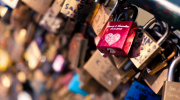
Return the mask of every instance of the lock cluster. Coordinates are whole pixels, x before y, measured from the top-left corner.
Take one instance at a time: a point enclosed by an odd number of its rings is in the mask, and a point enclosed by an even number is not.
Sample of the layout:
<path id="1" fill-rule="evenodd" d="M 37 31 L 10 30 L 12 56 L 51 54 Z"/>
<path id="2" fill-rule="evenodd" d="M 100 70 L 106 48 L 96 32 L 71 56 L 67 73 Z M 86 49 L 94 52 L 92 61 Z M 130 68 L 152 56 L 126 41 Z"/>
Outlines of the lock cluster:
<path id="1" fill-rule="evenodd" d="M 180 100 L 180 67 L 180 18 L 179 12 L 180 4 L 180 0 L 0 0 L 0 88 L 0 100 Z"/>

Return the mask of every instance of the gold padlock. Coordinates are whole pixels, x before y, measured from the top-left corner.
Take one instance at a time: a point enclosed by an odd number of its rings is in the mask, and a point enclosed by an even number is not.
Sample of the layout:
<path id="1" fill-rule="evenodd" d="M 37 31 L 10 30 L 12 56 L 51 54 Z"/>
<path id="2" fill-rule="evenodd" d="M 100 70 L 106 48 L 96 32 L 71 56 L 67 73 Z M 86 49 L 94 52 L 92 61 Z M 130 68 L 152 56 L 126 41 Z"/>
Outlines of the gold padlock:
<path id="1" fill-rule="evenodd" d="M 111 18 L 114 13 L 115 12 L 117 7 L 118 7 L 119 1 L 120 0 L 116 0 L 116 2 L 112 10 L 111 10 L 103 5 L 101 5 L 92 23 L 92 26 L 96 34 L 99 35 L 108 21 L 113 19 Z M 109 1 L 111 0 L 108 0 L 105 2 Z M 108 5 L 106 4 L 105 4 L 106 6 Z"/>
<path id="2" fill-rule="evenodd" d="M 149 63 L 147 68 L 146 69 L 149 74 L 152 75 L 154 74 L 168 65 L 168 61 L 172 59 L 175 55 L 177 52 L 177 47 L 175 46 L 176 45 L 171 43 L 173 48 L 173 50 L 171 54 L 166 58 L 163 56 L 162 55 L 163 59 L 164 60 L 162 60 L 158 58 L 156 59 L 156 56 L 155 59 L 154 59 Z M 157 61 L 161 60 L 162 61 L 158 62 Z M 155 63 L 156 61 L 158 63 Z"/>
<path id="3" fill-rule="evenodd" d="M 170 25 L 166 24 L 166 30 L 163 36 L 156 42 L 155 41 L 149 34 L 149 33 L 145 31 L 145 30 L 153 24 L 156 20 L 156 18 L 151 19 L 146 25 L 144 25 L 143 29 L 141 26 L 137 32 L 135 39 L 134 44 L 132 47 L 132 53 L 130 57 L 130 59 L 138 69 L 142 70 L 161 50 L 161 47 L 160 46 L 168 37 L 170 33 L 169 30 L 169 26 Z"/>

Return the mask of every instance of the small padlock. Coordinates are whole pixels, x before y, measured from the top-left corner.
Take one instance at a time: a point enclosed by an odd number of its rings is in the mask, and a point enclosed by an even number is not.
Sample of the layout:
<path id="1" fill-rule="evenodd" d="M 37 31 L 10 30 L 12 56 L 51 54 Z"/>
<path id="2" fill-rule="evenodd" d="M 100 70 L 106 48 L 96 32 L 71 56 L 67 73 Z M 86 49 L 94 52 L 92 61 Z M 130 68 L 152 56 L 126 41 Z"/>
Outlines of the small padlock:
<path id="1" fill-rule="evenodd" d="M 166 29 L 164 34 L 157 42 L 157 44 L 155 41 L 149 34 L 147 31 L 145 31 L 148 27 L 152 25 L 156 20 L 156 18 L 151 19 L 148 23 L 147 21 L 147 24 L 142 28 L 140 27 L 137 32 L 134 42 L 134 44 L 132 46 L 132 51 L 130 57 L 130 59 L 138 69 L 142 70 L 161 50 L 161 47 L 160 46 L 168 37 L 170 33 L 169 32 L 169 26 L 170 25 L 166 24 Z"/>
<path id="2" fill-rule="evenodd" d="M 75 74 L 70 82 L 68 86 L 69 91 L 71 91 L 71 92 L 80 94 L 84 96 L 86 96 L 88 93 L 80 88 L 79 87 L 80 83 L 79 80 L 79 75 L 77 74 Z"/>
<path id="3" fill-rule="evenodd" d="M 128 21 L 129 18 L 124 8 L 123 11 L 123 12 L 125 16 L 125 20 L 127 21 L 112 21 L 108 22 L 99 42 L 97 46 L 97 49 L 102 53 L 112 55 L 120 56 L 124 56 L 129 54 L 129 51 L 133 42 L 135 36 L 136 30 L 135 28 L 137 28 L 136 24 L 134 22 L 138 14 L 138 8 L 132 5 L 131 5 L 127 7 L 134 10 L 134 14 L 132 18 L 134 20 L 132 21 Z"/>
<path id="4" fill-rule="evenodd" d="M 62 7 L 61 12 L 62 13 L 65 15 L 70 17 L 74 19 L 84 23 L 85 22 L 91 17 L 95 17 L 94 16 L 95 13 L 96 15 L 98 8 L 99 10 L 100 4 L 99 0 L 75 0 L 77 1 L 73 0 L 75 1 L 69 0 L 65 0 L 65 1 Z"/>
<path id="5" fill-rule="evenodd" d="M 135 80 L 132 84 L 124 99 L 125 100 L 161 100 L 161 96 L 159 95 L 157 95 L 148 87 Z"/>
<path id="6" fill-rule="evenodd" d="M 180 88 L 180 83 L 176 82 L 172 82 L 174 79 L 175 71 L 177 67 L 178 69 L 180 62 L 180 56 L 178 56 L 178 57 L 174 59 L 171 63 L 169 68 L 167 81 L 164 82 L 164 86 L 163 91 L 162 100 L 179 100 L 180 98 L 179 94 Z"/>
<path id="7" fill-rule="evenodd" d="M 53 11 L 52 12 L 52 8 L 49 8 L 42 18 L 39 23 L 39 25 L 46 29 L 48 31 L 53 33 L 57 33 L 60 28 L 63 28 L 64 24 L 64 22 L 62 18 L 60 18 L 56 17 Z"/>
<path id="8" fill-rule="evenodd" d="M 88 43 L 87 39 L 85 39 L 81 33 L 77 33 L 79 34 L 75 34 L 70 43 L 69 47 L 68 56 L 68 60 L 70 61 L 70 65 L 71 69 L 73 69 L 77 67 L 82 67 L 83 63 L 84 63 L 84 59 L 86 52 L 87 43 Z"/>

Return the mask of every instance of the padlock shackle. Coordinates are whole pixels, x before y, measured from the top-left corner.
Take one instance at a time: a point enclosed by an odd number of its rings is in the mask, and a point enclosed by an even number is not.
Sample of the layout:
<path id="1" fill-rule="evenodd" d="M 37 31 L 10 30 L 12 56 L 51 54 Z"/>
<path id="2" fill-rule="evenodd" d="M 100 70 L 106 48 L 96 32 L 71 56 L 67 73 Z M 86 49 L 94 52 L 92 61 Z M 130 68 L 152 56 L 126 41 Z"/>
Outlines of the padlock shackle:
<path id="1" fill-rule="evenodd" d="M 166 61 L 168 61 L 174 57 L 178 52 L 178 48 L 176 44 L 171 40 L 168 39 L 167 42 L 170 42 L 168 43 L 172 44 L 173 52 L 167 57 Z M 159 37 L 163 37 L 161 36 L 163 35 L 158 32 L 154 30 L 155 34 Z M 165 51 L 165 50 L 166 49 L 162 50 Z"/>
<path id="2" fill-rule="evenodd" d="M 130 8 L 128 9 L 132 9 L 134 12 L 132 18 L 133 21 L 135 21 L 139 12 L 138 8 L 137 7 L 137 6 L 131 4 L 131 5 L 126 6 Z M 124 14 L 125 20 L 125 21 L 129 21 L 129 17 L 127 11 L 126 13 L 126 9 L 123 9 L 127 7 L 123 7 L 122 10 L 122 12 L 118 17 L 116 21 L 118 21 L 123 14 Z"/>
<path id="3" fill-rule="evenodd" d="M 114 6 L 109 15 L 109 16 L 113 15 L 113 14 L 118 6 L 119 4 L 119 0 L 116 0 L 116 2 Z"/>
<path id="4" fill-rule="evenodd" d="M 168 37 L 170 34 L 169 30 L 170 32 L 170 28 L 168 24 L 166 23 L 165 25 L 166 29 L 164 34 L 163 35 L 157 42 L 158 45 L 162 45 L 163 42 L 164 44 L 164 42 Z M 143 29 L 145 30 L 149 28 L 153 23 L 157 21 L 156 18 L 154 18 L 150 19 L 144 26 Z"/>
<path id="5" fill-rule="evenodd" d="M 178 66 L 180 63 L 180 56 L 178 56 L 178 57 L 174 59 L 171 63 L 169 68 L 167 81 L 173 81 L 175 73 L 175 70 L 180 66 Z"/>

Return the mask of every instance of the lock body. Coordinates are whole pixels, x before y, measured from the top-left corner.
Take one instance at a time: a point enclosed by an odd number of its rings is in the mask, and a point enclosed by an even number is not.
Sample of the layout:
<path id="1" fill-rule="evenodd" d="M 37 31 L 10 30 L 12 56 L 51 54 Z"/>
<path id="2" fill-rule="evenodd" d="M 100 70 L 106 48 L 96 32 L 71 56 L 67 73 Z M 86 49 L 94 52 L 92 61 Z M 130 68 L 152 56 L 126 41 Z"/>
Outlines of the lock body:
<path id="1" fill-rule="evenodd" d="M 61 13 L 65 14 L 65 15 L 70 17 L 81 22 L 85 22 L 89 17 L 90 19 L 90 17 L 94 11 L 96 7 L 96 5 L 99 3 L 97 3 L 93 0 L 72 0 L 74 1 L 70 0 L 65 0 L 65 1 L 62 7 L 61 12 Z"/>
<path id="2" fill-rule="evenodd" d="M 151 75 L 146 71 L 144 72 L 143 77 L 144 80 L 149 87 L 157 94 L 162 94 L 162 91 L 161 91 L 164 84 L 164 81 L 168 80 L 167 79 L 168 69 L 163 69 L 163 70 L 156 73 L 152 75 Z"/>
<path id="3" fill-rule="evenodd" d="M 134 81 L 126 95 L 124 100 L 161 100 L 161 96 L 160 95 L 156 95 L 149 87 L 143 85 L 137 81 Z"/>
<path id="4" fill-rule="evenodd" d="M 88 43 L 87 39 L 83 38 L 82 34 L 78 33 L 80 34 L 75 34 L 70 43 L 69 47 L 68 56 L 68 60 L 69 60 L 71 64 L 70 64 L 72 69 L 76 68 L 77 67 L 81 67 L 83 65 L 84 61 L 83 62 L 86 52 L 87 43 Z"/>
<path id="5" fill-rule="evenodd" d="M 111 21 L 109 22 L 108 22 L 102 36 L 101 37 L 101 38 L 97 46 L 98 50 L 102 53 L 112 55 L 120 56 L 124 56 L 128 55 L 130 49 L 134 39 L 136 31 L 136 29 L 132 29 L 136 27 L 136 24 L 132 21 L 121 21 L 113 22 L 115 21 Z"/>
<path id="6" fill-rule="evenodd" d="M 142 29 L 141 29 L 139 30 L 138 30 L 134 41 L 134 45 L 132 47 L 132 51 L 130 55 L 130 59 L 138 69 L 142 70 L 161 50 L 161 48 L 149 34 L 149 33 Z"/>
<path id="7" fill-rule="evenodd" d="M 127 56 L 123 56 L 117 57 L 113 56 L 113 58 L 117 68 L 120 69 L 121 69 L 128 63 L 129 59 Z"/>
<path id="8" fill-rule="evenodd" d="M 108 90 L 111 92 L 113 92 L 117 87 L 120 84 L 121 80 L 121 76 L 118 72 L 117 68 L 112 64 L 109 58 L 105 58 L 101 56 L 100 52 L 97 49 L 93 55 L 84 66 L 84 69 L 96 80 L 103 86 Z"/>
<path id="9" fill-rule="evenodd" d="M 180 98 L 179 94 L 180 90 L 180 84 L 177 82 L 165 81 L 164 84 L 164 89 L 163 87 L 164 91 L 163 89 L 163 95 L 162 100 L 179 100 Z"/>

